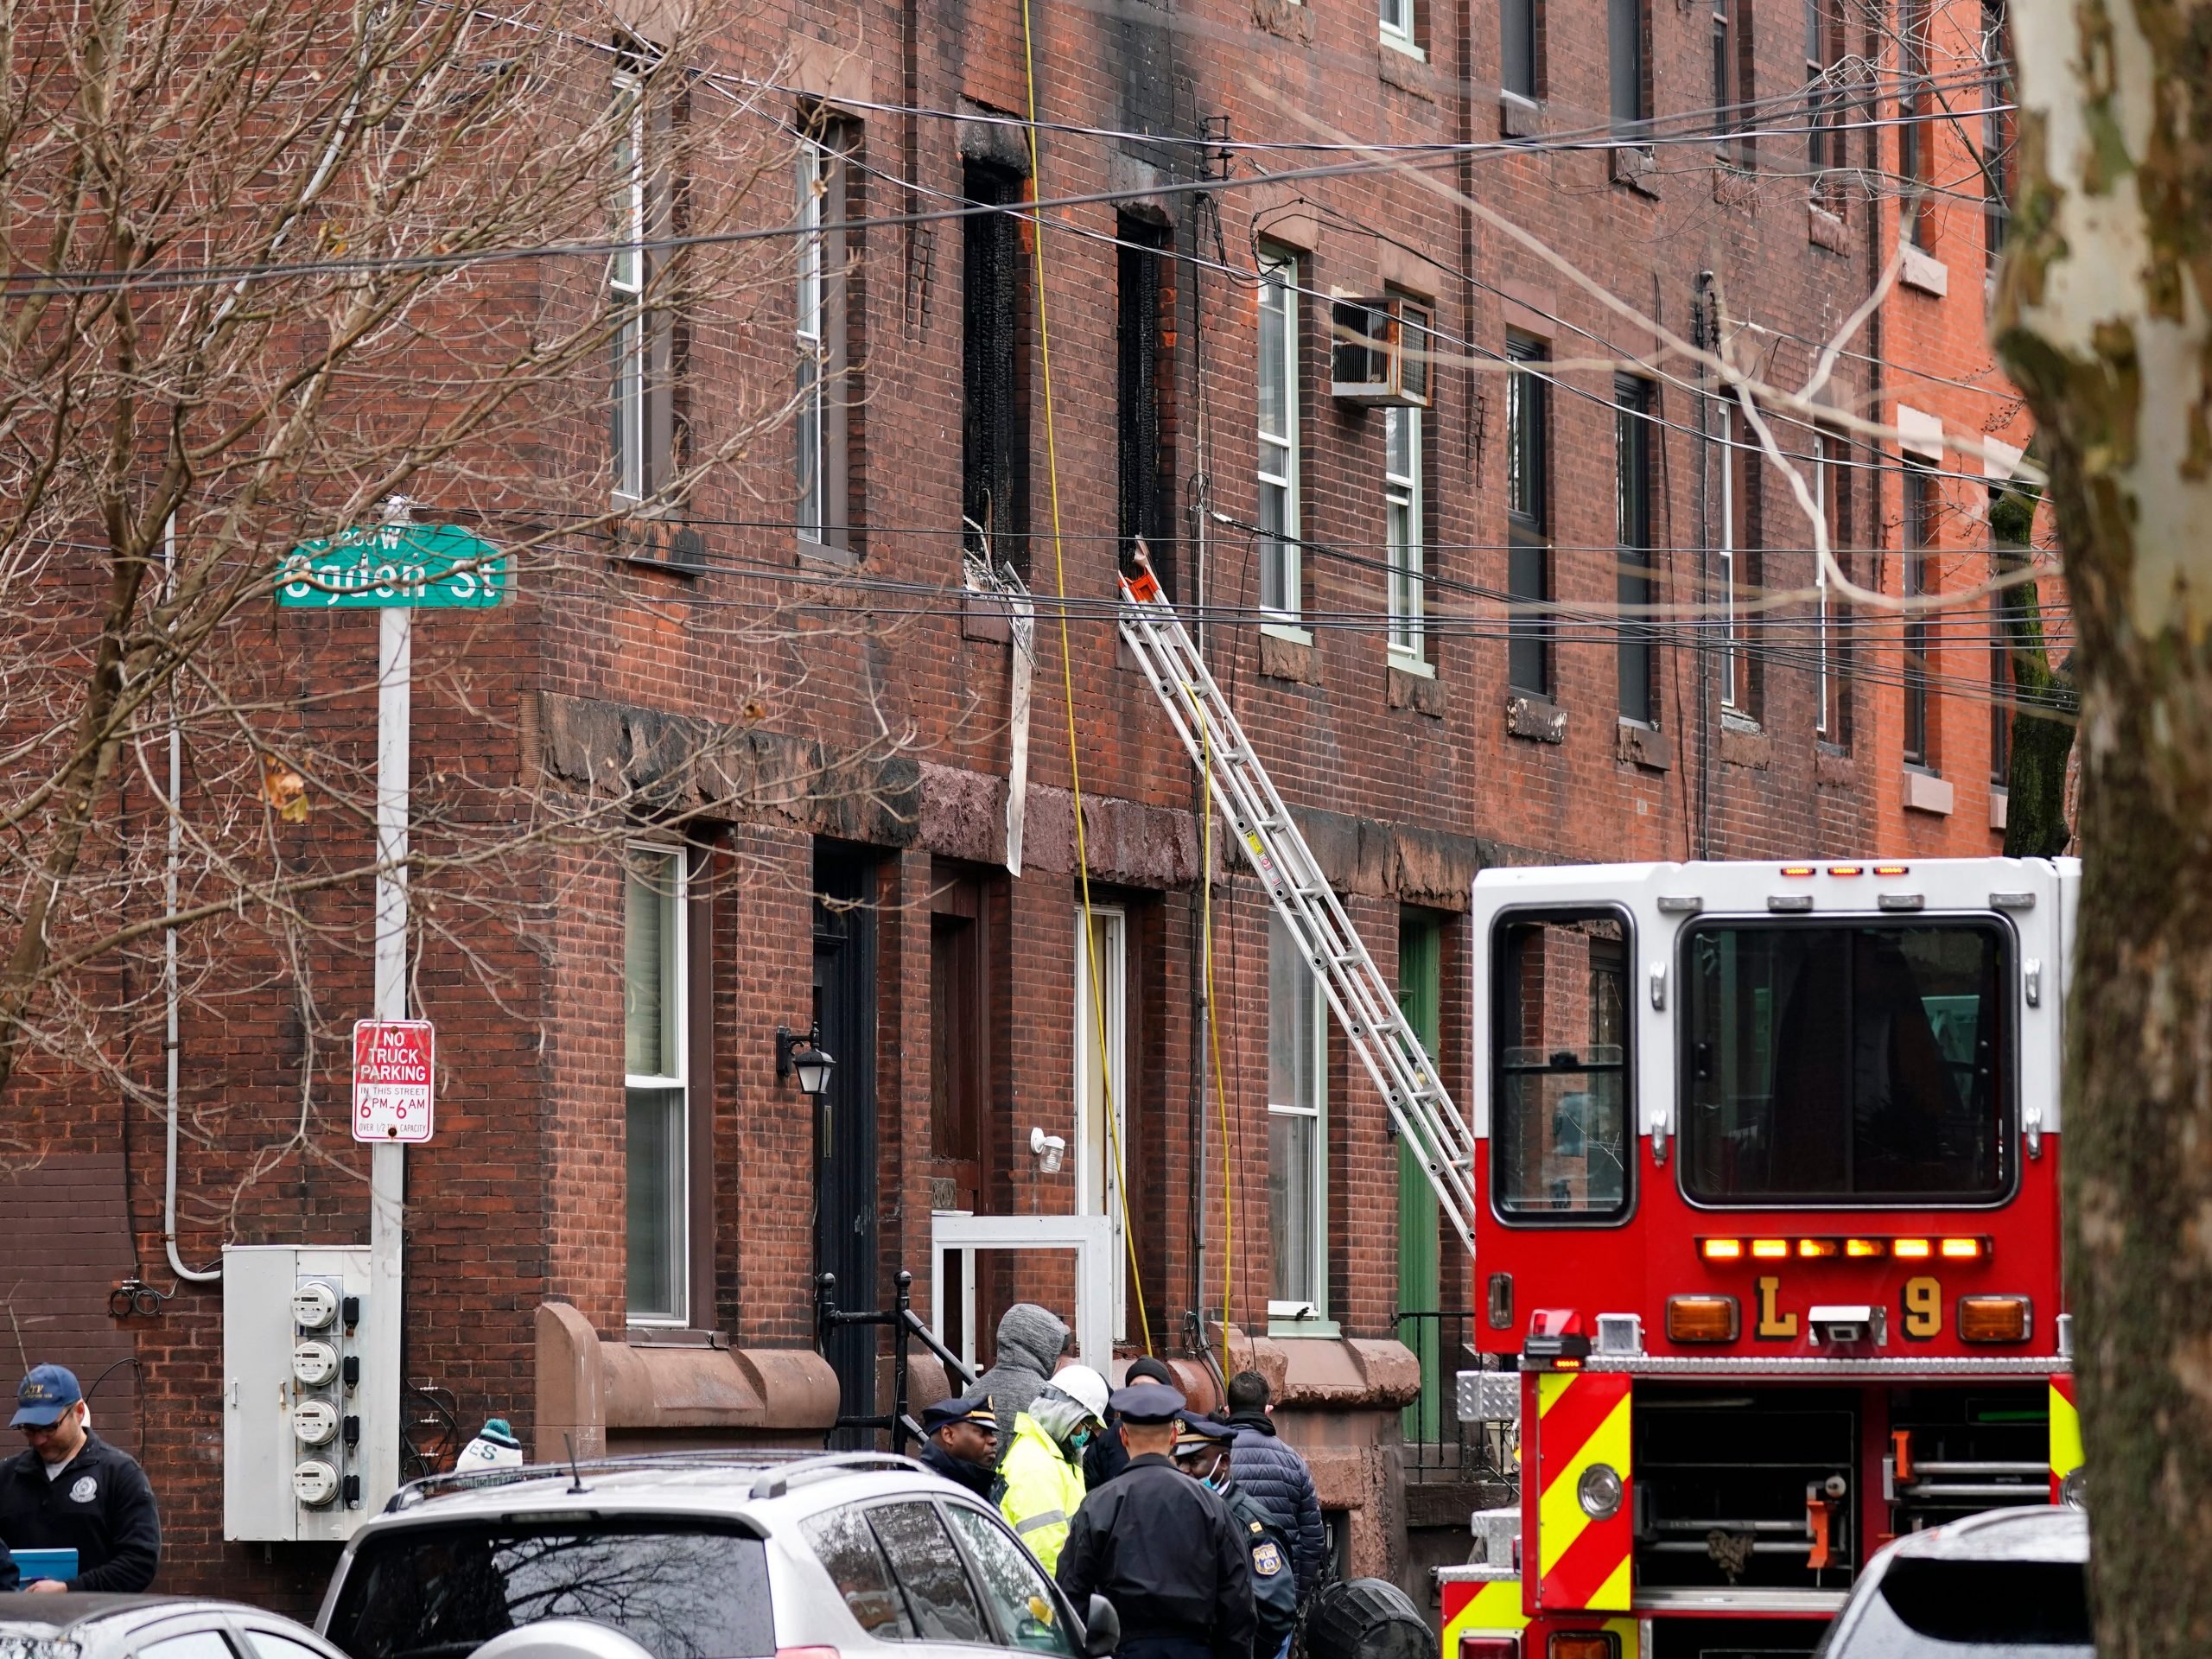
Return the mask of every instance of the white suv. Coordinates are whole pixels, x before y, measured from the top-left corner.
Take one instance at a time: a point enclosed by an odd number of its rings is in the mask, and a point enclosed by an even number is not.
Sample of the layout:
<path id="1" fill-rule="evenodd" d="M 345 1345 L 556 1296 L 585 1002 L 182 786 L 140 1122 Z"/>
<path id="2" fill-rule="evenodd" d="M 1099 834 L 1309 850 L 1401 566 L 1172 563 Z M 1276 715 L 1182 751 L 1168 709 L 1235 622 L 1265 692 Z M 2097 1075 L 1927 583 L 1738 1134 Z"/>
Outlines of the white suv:
<path id="1" fill-rule="evenodd" d="M 1103 1659 L 1118 1642 L 1118 1620 L 1101 1597 L 1080 1617 L 994 1510 L 905 1458 L 852 1452 L 810 1457 L 669 1455 L 446 1478 L 407 1486 L 348 1543 L 321 1605 L 315 1628 L 353 1659 L 458 1659 L 502 1634 L 546 1620 L 585 1620 L 618 1631 L 656 1659 L 803 1659 L 871 1652 L 884 1659 L 976 1659 L 979 1648 L 1072 1659 Z"/>

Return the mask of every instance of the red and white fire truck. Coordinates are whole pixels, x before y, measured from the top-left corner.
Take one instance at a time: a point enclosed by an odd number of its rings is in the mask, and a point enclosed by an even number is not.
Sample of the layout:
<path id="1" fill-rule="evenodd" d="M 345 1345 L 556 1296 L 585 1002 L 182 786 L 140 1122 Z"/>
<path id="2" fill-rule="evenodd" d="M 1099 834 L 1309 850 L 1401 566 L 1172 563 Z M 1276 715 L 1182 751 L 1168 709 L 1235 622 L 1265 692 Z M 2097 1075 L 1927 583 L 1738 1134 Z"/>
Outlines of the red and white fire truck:
<path id="1" fill-rule="evenodd" d="M 1988 1507 L 2066 1500 L 2082 1460 L 2059 1264 L 2060 1027 L 2079 873 L 2071 861 L 1948 861 L 1661 864 L 1485 871 L 1474 882 L 1473 1283 L 1479 1368 L 1459 1376 L 1459 1414 L 1518 1438 L 1519 1504 L 1476 1515 L 1474 1560 L 1443 1572 L 1443 1659 L 1732 1659 L 1810 1652 L 1871 1552 L 1893 1535 Z"/>

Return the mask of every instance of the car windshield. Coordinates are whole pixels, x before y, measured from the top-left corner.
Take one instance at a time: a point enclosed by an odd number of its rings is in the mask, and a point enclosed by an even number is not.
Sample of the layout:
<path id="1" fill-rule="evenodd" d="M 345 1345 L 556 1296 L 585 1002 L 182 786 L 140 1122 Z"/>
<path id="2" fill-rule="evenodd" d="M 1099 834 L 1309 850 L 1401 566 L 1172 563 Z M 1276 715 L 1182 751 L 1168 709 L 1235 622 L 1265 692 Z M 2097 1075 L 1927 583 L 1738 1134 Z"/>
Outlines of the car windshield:
<path id="1" fill-rule="evenodd" d="M 2094 1651 L 2084 1569 L 2077 1563 L 2018 1560 L 1976 1561 L 1905 1557 L 1892 1560 L 1855 1618 L 1846 1615 L 1821 1650 L 1826 1659 L 2090 1659 Z"/>
<path id="2" fill-rule="evenodd" d="M 589 1525 L 490 1522 L 412 1527 L 371 1535 L 361 1542 L 326 1634 L 355 1659 L 456 1659 L 505 1631 L 544 1618 L 576 1618 L 598 1621 L 623 1631 L 658 1659 L 764 1659 L 776 1649 L 765 1548 L 760 1541 L 733 1528 L 659 1519 L 627 1524 L 594 1520 Z"/>
<path id="3" fill-rule="evenodd" d="M 1686 946 L 1682 1183 L 1690 1198 L 1708 1204 L 1944 1202 L 1988 1203 L 2003 1198 L 2012 1177 L 2007 1152 L 2012 1108 L 2007 1008 L 2009 933 L 1993 922 L 1934 922 L 1905 925 L 1777 924 L 1703 925 L 1690 931 Z"/>

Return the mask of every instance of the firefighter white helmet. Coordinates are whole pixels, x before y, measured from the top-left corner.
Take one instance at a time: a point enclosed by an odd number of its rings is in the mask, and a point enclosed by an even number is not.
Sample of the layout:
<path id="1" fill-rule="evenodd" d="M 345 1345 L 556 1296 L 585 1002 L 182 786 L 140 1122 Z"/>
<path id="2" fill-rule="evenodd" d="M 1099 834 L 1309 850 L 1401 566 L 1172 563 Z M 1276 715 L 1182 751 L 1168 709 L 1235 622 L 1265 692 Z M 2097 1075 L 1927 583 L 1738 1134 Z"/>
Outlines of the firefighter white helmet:
<path id="1" fill-rule="evenodd" d="M 1080 1364 L 1064 1367 L 1052 1376 L 1050 1385 L 1076 1402 L 1103 1425 L 1105 1420 L 1110 1390 L 1104 1378 L 1094 1369 Z"/>

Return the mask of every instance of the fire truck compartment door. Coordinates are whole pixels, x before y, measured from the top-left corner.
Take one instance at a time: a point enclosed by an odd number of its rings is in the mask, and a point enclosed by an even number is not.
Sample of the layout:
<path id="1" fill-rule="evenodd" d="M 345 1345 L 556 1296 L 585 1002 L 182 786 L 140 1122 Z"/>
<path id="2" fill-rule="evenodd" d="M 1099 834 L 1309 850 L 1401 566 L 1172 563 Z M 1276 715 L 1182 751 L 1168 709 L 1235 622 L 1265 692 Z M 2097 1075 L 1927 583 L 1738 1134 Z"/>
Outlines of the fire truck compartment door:
<path id="1" fill-rule="evenodd" d="M 1523 1561 L 1535 1565 L 1535 1608 L 1546 1611 L 1627 1611 L 1630 1609 L 1633 1510 L 1630 1377 L 1624 1376 L 1550 1371 L 1535 1376 L 1537 1410 L 1534 1415 L 1539 1501 L 1522 1505 L 1535 1536 L 1524 1540 Z"/>

